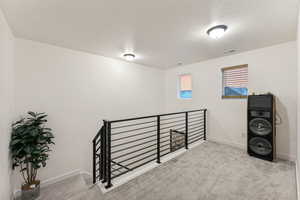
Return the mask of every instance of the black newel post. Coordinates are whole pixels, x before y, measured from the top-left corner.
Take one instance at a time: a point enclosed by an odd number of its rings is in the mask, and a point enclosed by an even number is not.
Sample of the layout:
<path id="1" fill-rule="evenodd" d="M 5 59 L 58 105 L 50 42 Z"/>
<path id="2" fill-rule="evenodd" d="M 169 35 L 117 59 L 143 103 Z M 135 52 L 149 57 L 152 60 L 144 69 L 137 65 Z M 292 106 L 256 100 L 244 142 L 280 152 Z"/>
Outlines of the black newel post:
<path id="1" fill-rule="evenodd" d="M 103 177 L 102 183 L 105 183 L 107 180 L 107 123 L 108 125 L 107 121 L 104 120 L 103 123 L 104 121 L 104 126 L 102 138 L 103 139 L 102 144 L 103 144 L 102 149 L 103 147 L 102 161 Z"/>
<path id="2" fill-rule="evenodd" d="M 160 116 L 157 116 L 157 163 L 160 163 Z"/>
<path id="3" fill-rule="evenodd" d="M 185 115 L 185 148 L 188 149 L 188 112 L 186 112 Z"/>
<path id="4" fill-rule="evenodd" d="M 206 140 L 206 111 L 207 111 L 205 108 L 204 113 L 204 140 Z"/>
<path id="5" fill-rule="evenodd" d="M 96 142 L 97 141 L 93 140 L 93 184 L 97 183 L 96 182 Z"/>
<path id="6" fill-rule="evenodd" d="M 107 139 L 107 184 L 106 188 L 110 188 L 112 186 L 111 179 L 111 124 L 108 120 L 107 125 L 107 137 L 106 135 Z"/>

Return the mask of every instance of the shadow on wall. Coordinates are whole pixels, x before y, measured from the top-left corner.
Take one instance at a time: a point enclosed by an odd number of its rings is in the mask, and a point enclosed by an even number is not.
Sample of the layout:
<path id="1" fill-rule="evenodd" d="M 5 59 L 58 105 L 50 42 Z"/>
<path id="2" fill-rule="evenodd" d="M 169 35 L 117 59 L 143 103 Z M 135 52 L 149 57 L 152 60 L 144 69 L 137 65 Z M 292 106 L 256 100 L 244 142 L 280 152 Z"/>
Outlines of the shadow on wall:
<path id="1" fill-rule="evenodd" d="M 282 152 L 280 154 L 276 153 L 279 158 L 286 159 L 291 159 L 288 157 L 294 153 L 289 151 L 291 151 L 289 147 L 290 147 L 290 131 L 289 120 L 286 107 L 284 105 L 280 100 L 280 99 L 276 97 L 276 132 L 276 144 L 277 152 Z"/>

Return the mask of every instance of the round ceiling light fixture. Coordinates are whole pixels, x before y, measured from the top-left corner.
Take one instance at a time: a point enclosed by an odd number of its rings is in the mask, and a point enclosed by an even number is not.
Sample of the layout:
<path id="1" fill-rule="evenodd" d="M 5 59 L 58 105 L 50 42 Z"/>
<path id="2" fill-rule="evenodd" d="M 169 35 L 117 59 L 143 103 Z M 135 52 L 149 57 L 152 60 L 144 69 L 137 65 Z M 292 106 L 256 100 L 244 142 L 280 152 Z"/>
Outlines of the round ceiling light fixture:
<path id="1" fill-rule="evenodd" d="M 123 57 L 128 61 L 133 61 L 135 59 L 135 55 L 132 53 L 127 53 L 123 54 Z"/>
<path id="2" fill-rule="evenodd" d="M 222 37 L 225 33 L 228 28 L 226 25 L 218 25 L 216 26 L 215 26 L 207 30 L 207 34 L 212 38 L 214 39 L 218 39 Z"/>

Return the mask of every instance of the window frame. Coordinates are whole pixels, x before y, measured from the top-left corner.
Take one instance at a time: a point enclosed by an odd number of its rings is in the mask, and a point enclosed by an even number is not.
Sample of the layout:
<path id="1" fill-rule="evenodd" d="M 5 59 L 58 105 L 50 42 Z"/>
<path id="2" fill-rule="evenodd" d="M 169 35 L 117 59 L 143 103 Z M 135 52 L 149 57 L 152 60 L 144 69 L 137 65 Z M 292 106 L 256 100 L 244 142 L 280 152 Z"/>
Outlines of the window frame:
<path id="1" fill-rule="evenodd" d="M 192 76 L 193 77 L 191 73 L 182 73 L 184 74 L 179 74 L 177 80 L 177 95 L 178 99 L 183 100 L 192 100 L 193 96 L 193 80 Z M 180 94 L 181 92 L 181 77 L 184 76 L 185 76 L 188 75 L 191 77 L 192 90 L 191 91 L 192 93 L 191 98 L 182 98 Z"/>
<path id="2" fill-rule="evenodd" d="M 224 71 L 229 70 L 244 68 L 247 68 L 248 71 L 248 64 L 244 64 L 242 65 L 238 65 L 234 66 L 226 67 L 221 68 L 222 76 L 222 99 L 247 99 L 249 94 L 249 91 L 248 86 L 247 84 L 248 93 L 247 95 L 243 95 L 227 96 L 223 94 L 225 94 L 224 87 L 225 89 L 224 84 Z M 247 78 L 247 83 L 248 81 L 248 76 Z M 249 72 L 248 75 L 249 77 Z"/>

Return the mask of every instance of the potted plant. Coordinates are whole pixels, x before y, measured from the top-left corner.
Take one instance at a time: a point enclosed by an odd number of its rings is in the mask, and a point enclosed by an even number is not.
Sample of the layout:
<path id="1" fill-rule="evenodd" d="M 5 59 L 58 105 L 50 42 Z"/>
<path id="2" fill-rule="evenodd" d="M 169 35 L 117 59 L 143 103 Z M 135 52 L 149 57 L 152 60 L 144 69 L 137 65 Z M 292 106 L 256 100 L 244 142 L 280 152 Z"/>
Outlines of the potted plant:
<path id="1" fill-rule="evenodd" d="M 37 179 L 37 172 L 41 167 L 45 167 L 47 159 L 49 158 L 50 146 L 54 144 L 53 139 L 54 137 L 51 129 L 45 127 L 46 119 L 47 115 L 43 113 L 28 112 L 28 117 L 22 119 L 16 122 L 12 126 L 12 133 L 11 137 L 10 148 L 12 160 L 12 165 L 13 169 L 19 166 L 21 175 L 24 180 L 22 187 L 21 200 L 30 200 L 34 199 L 38 197 L 40 193 L 40 180 Z"/>

